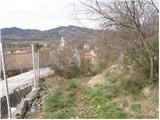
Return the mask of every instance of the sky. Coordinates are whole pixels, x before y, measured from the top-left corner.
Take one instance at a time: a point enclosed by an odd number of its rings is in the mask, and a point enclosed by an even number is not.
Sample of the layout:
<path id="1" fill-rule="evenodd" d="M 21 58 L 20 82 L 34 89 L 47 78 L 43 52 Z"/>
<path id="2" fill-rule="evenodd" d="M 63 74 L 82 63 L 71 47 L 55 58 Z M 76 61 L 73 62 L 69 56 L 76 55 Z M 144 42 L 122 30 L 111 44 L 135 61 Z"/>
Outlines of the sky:
<path id="1" fill-rule="evenodd" d="M 88 19 L 81 20 L 77 20 L 76 17 L 77 10 L 74 6 L 74 5 L 78 5 L 79 1 L 80 0 L 0 0 L 0 28 L 19 27 L 19 28 L 28 29 L 33 29 L 46 30 L 54 28 L 61 26 L 75 25 L 85 27 L 93 28 L 97 28 L 97 26 L 95 23 L 95 22 L 87 20 Z M 84 14 L 83 17 L 84 18 L 85 18 Z"/>

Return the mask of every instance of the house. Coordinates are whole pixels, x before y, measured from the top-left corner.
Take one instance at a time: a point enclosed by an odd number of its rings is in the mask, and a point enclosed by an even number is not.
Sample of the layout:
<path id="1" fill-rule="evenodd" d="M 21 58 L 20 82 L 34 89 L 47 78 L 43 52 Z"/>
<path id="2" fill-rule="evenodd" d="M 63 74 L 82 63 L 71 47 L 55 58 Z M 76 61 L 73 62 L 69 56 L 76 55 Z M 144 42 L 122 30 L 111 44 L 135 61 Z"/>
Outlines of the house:
<path id="1" fill-rule="evenodd" d="M 31 51 L 30 47 L 26 47 L 24 48 L 5 48 L 5 50 L 4 48 L 5 54 L 9 55 L 7 54 L 18 54 L 31 52 Z"/>
<path id="2" fill-rule="evenodd" d="M 96 55 L 96 54 L 94 50 L 89 50 L 91 51 L 83 52 L 82 53 L 82 57 L 90 59 L 97 56 Z"/>
<path id="3" fill-rule="evenodd" d="M 90 48 L 90 47 L 89 43 L 86 43 L 86 41 L 83 45 L 83 49 L 85 50 L 89 50 Z"/>

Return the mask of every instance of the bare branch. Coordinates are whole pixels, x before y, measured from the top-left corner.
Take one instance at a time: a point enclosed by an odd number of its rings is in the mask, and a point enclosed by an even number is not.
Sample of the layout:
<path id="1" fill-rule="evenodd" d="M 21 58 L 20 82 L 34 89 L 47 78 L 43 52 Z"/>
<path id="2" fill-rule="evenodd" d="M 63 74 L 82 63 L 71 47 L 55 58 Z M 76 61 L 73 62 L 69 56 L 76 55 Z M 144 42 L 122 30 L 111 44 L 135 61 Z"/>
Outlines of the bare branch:
<path id="1" fill-rule="evenodd" d="M 159 12 L 159 10 L 155 3 L 154 4 L 153 0 L 151 0 L 151 3 L 156 10 L 158 14 Z"/>

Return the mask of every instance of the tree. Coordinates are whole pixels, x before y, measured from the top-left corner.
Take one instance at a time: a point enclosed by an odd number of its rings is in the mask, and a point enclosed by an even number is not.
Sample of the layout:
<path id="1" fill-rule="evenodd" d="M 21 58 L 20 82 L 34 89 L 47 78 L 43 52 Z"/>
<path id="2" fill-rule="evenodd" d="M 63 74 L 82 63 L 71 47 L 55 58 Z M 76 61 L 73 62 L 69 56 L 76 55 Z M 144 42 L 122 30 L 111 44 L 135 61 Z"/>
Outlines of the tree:
<path id="1" fill-rule="evenodd" d="M 159 11 L 156 2 L 152 0 L 123 0 L 119 1 L 115 0 L 110 1 L 102 0 L 83 0 L 85 1 L 81 1 L 81 3 L 85 8 L 87 10 L 89 14 L 94 14 L 97 19 L 101 21 L 104 28 L 108 28 L 108 27 L 115 30 L 118 29 L 124 29 L 124 28 L 129 30 L 137 35 L 137 39 L 141 42 L 146 52 L 150 62 L 150 80 L 152 79 L 153 75 L 153 68 L 154 70 L 153 61 L 152 52 L 150 48 L 149 49 L 148 41 L 146 41 L 146 36 L 147 38 L 148 33 L 146 33 L 146 28 L 148 24 L 153 26 L 154 25 L 155 27 L 155 20 L 157 20 Z M 152 28 L 152 31 L 154 31 L 154 28 Z M 153 21 L 150 20 L 152 19 Z"/>

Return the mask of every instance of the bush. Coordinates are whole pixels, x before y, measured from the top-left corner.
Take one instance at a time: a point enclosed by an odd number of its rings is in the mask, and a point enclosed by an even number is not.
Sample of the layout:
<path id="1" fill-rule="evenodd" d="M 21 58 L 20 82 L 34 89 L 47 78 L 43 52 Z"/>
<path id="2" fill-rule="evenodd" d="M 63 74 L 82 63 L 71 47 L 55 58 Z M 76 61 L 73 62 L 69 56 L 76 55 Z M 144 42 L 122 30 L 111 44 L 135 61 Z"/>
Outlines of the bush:
<path id="1" fill-rule="evenodd" d="M 78 67 L 75 65 L 70 65 L 72 66 L 67 66 L 63 69 L 57 68 L 59 67 L 55 67 L 52 69 L 54 69 L 56 74 L 61 76 L 67 79 L 75 78 L 79 76 L 80 75 L 80 71 Z"/>
<path id="2" fill-rule="evenodd" d="M 122 88 L 126 91 L 124 92 L 130 95 L 136 100 L 139 98 L 141 91 L 144 87 L 145 85 L 145 80 L 141 79 L 134 79 L 130 80 L 125 80 L 121 82 L 121 84 Z"/>
<path id="3" fill-rule="evenodd" d="M 96 75 L 96 73 L 88 71 L 89 72 L 84 72 L 82 75 L 85 77 L 91 77 L 95 75 Z"/>
<path id="4" fill-rule="evenodd" d="M 115 80 L 111 74 L 106 74 L 105 77 L 105 79 L 111 83 L 114 83 L 115 81 Z"/>

